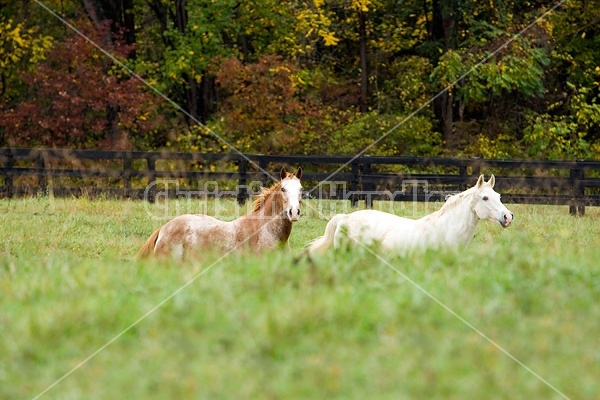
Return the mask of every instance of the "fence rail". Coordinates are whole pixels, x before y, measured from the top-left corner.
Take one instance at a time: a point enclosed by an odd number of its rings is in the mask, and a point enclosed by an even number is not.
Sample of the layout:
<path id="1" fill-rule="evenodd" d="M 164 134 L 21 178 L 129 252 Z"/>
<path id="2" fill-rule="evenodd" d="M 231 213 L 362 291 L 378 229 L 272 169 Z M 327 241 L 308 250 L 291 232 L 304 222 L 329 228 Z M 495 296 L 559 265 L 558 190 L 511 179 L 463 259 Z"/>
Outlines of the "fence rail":
<path id="1" fill-rule="evenodd" d="M 317 189 L 321 195 L 349 200 L 354 206 L 363 199 L 369 208 L 374 200 L 427 201 L 450 192 L 464 190 L 475 182 L 480 173 L 496 173 L 496 184 L 506 203 L 569 205 L 570 214 L 584 214 L 586 206 L 600 206 L 600 161 L 583 160 L 571 161 L 511 160 L 363 156 L 359 157 L 322 155 L 308 156 L 300 155 L 215 154 L 163 152 L 133 152 L 92 150 L 0 148 L 0 197 L 6 197 L 51 192 L 55 195 L 105 194 L 113 196 L 153 199 L 152 182 L 159 180 L 181 180 L 183 187 L 176 190 L 166 188 L 161 194 L 176 196 L 191 188 L 186 194 L 207 195 L 206 191 L 197 190 L 191 182 L 208 181 L 237 181 L 235 196 L 241 204 L 251 195 L 249 185 L 253 182 L 267 183 L 271 178 L 265 171 L 275 172 L 283 165 L 304 168 L 303 181 L 316 184 L 323 180 L 329 181 L 325 186 L 319 185 Z"/>

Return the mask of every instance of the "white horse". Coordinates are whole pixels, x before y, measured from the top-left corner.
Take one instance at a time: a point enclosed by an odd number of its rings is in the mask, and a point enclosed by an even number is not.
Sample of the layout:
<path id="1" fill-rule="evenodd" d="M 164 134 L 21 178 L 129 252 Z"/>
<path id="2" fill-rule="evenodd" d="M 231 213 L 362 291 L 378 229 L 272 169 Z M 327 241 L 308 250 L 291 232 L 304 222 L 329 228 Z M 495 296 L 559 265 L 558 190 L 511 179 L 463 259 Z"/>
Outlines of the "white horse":
<path id="1" fill-rule="evenodd" d="M 417 249 L 451 247 L 468 244 L 474 234 L 479 220 L 489 220 L 497 222 L 505 228 L 511 225 L 514 215 L 500 202 L 500 195 L 493 190 L 495 179 L 494 174 L 486 183 L 482 174 L 474 187 L 455 195 L 450 196 L 440 210 L 416 220 L 399 217 L 395 215 L 375 210 L 362 210 L 347 214 L 337 214 L 327 224 L 324 235 L 316 239 L 308 245 L 308 253 L 323 252 L 333 245 L 336 249 L 348 241 L 367 245 L 378 244 L 380 248 L 393 250 L 404 254 L 410 250 Z"/>

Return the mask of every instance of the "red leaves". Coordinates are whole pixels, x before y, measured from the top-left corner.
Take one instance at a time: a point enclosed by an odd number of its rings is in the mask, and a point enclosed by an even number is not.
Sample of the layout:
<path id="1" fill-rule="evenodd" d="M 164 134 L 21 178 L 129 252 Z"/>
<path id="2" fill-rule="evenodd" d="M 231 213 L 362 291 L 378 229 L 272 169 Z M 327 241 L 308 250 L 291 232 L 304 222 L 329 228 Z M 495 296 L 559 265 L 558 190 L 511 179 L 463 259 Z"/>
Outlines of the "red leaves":
<path id="1" fill-rule="evenodd" d="M 0 125 L 8 135 L 6 144 L 13 146 L 69 147 L 78 148 L 100 147 L 114 149 L 127 149 L 132 147 L 132 136 L 157 128 L 163 120 L 156 112 L 160 102 L 154 94 L 146 92 L 142 84 L 134 78 L 117 76 L 122 72 L 113 66 L 111 61 L 91 44 L 79 36 L 73 36 L 58 44 L 49 53 L 46 61 L 38 66 L 35 72 L 22 73 L 21 78 L 27 89 L 18 103 L 1 105 L 0 111 Z M 88 26 L 85 34 L 97 43 L 105 43 L 110 36 L 107 26 L 99 31 Z M 114 37 L 110 43 L 114 55 L 131 53 L 131 46 L 123 46 Z"/>
<path id="2" fill-rule="evenodd" d="M 296 66 L 278 56 L 266 56 L 259 59 L 257 63 L 245 64 L 234 58 L 223 60 L 219 63 L 216 81 L 220 88 L 220 104 L 219 113 L 224 119 L 228 135 L 242 141 L 241 145 L 251 148 L 255 151 L 270 152 L 290 147 L 290 143 L 297 134 L 300 122 L 311 113 L 311 106 L 299 98 L 296 76 L 299 71 Z"/>

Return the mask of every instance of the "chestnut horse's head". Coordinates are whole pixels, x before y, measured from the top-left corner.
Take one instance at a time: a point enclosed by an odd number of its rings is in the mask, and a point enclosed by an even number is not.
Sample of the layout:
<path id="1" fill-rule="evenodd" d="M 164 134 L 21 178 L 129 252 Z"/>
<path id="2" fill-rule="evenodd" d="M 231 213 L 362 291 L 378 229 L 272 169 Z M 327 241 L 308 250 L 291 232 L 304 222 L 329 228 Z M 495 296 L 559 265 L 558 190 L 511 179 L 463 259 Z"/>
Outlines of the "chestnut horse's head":
<path id="1" fill-rule="evenodd" d="M 302 197 L 302 187 L 300 181 L 302 174 L 302 167 L 298 168 L 297 172 L 293 174 L 287 172 L 284 166 L 281 171 L 280 175 L 281 179 L 280 185 L 283 202 L 283 211 L 288 219 L 293 222 L 297 221 L 300 216 L 300 208 Z"/>

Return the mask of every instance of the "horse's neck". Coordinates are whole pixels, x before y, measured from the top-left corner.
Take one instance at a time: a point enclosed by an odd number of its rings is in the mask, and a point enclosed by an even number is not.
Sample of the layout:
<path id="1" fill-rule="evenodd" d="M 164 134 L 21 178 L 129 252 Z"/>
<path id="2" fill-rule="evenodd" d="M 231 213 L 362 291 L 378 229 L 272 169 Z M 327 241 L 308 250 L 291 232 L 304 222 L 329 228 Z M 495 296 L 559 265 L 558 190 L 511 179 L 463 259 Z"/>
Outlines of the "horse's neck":
<path id="1" fill-rule="evenodd" d="M 455 204 L 449 204 L 430 216 L 434 217 L 430 220 L 436 225 L 432 231 L 437 235 L 441 235 L 443 240 L 451 244 L 460 244 L 465 245 L 470 241 L 474 234 L 478 223 L 478 218 L 471 206 L 471 199 L 468 198 Z"/>
<path id="2" fill-rule="evenodd" d="M 247 224 L 253 232 L 260 231 L 256 234 L 270 236 L 282 242 L 286 242 L 291 234 L 292 223 L 289 219 L 284 217 L 283 203 L 280 198 L 276 198 L 277 194 L 274 193 L 265 199 L 263 204 L 258 209 L 246 214 L 246 218 L 241 219 L 243 223 Z"/>
<path id="3" fill-rule="evenodd" d="M 264 202 L 258 210 L 254 211 L 257 215 L 261 217 L 266 218 L 280 217 L 283 212 L 283 202 L 280 194 L 274 193 L 265 198 Z"/>

